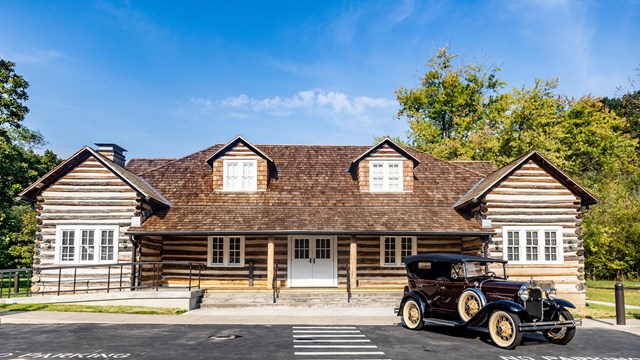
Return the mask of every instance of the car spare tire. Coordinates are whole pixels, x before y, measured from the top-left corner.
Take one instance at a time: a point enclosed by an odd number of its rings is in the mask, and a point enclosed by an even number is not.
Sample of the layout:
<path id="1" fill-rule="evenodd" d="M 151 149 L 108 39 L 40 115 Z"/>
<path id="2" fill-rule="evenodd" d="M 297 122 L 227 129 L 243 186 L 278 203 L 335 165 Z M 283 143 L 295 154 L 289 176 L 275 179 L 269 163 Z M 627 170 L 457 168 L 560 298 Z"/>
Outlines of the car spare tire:
<path id="1" fill-rule="evenodd" d="M 460 319 L 466 322 L 467 321 L 477 314 L 484 305 L 483 301 L 477 293 L 470 289 L 466 289 L 468 290 L 463 291 L 458 300 L 458 304 L 457 308 Z"/>

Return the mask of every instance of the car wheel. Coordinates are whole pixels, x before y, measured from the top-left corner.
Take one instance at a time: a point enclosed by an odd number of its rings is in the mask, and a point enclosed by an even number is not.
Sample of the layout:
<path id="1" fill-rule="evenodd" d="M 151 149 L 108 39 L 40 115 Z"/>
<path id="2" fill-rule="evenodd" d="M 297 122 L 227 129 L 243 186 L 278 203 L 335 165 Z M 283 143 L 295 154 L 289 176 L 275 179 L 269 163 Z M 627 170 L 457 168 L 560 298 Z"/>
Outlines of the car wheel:
<path id="1" fill-rule="evenodd" d="M 480 298 L 474 291 L 468 290 L 462 293 L 458 301 L 458 313 L 461 319 L 466 322 L 478 313 L 482 306 L 482 303 Z"/>
<path id="2" fill-rule="evenodd" d="M 419 305 L 414 299 L 409 299 L 404 303 L 402 311 L 402 318 L 404 323 L 407 328 L 414 330 L 418 330 L 422 328 L 423 324 L 423 315 Z"/>
<path id="3" fill-rule="evenodd" d="M 549 330 L 543 332 L 544 337 L 550 342 L 552 343 L 564 345 L 569 343 L 573 338 L 576 331 L 576 327 L 567 327 L 563 328 L 556 328 Z M 568 321 L 573 320 L 573 316 L 571 314 L 568 310 L 562 310 L 559 316 L 559 321 Z"/>
<path id="4" fill-rule="evenodd" d="M 500 310 L 498 310 L 493 312 L 489 320 L 488 329 L 490 336 L 493 341 L 497 346 L 507 349 L 512 349 L 519 345 L 522 339 L 523 334 L 519 330 L 520 320 L 516 315 Z"/>

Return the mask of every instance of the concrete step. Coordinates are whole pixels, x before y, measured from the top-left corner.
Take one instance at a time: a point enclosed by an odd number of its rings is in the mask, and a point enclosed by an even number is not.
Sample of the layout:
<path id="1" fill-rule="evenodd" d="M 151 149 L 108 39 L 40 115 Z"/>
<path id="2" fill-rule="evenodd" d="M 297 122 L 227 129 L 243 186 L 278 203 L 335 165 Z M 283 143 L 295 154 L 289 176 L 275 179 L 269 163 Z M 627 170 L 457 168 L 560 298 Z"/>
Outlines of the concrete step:
<path id="1" fill-rule="evenodd" d="M 250 307 L 272 306 L 295 307 L 369 307 L 373 308 L 384 307 L 394 307 L 398 305 L 403 295 L 402 291 L 396 292 L 375 292 L 369 291 L 361 292 L 357 291 L 352 293 L 350 302 L 346 291 L 323 291 L 311 292 L 289 291 L 281 291 L 278 296 L 274 305 L 273 298 L 273 293 L 266 291 L 244 291 L 217 291 L 213 292 L 209 291 L 205 294 L 200 305 L 201 308 L 227 308 Z"/>

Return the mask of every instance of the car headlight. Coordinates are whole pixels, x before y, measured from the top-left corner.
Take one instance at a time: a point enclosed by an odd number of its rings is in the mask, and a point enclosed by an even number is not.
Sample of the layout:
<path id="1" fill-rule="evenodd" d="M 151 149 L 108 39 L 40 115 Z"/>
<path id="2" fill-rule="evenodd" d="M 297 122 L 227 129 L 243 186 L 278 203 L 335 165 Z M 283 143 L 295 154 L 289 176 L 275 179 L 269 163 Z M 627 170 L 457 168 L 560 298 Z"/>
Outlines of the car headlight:
<path id="1" fill-rule="evenodd" d="M 548 288 L 546 291 L 546 295 L 549 300 L 555 300 L 557 297 L 557 292 L 555 288 Z"/>
<path id="2" fill-rule="evenodd" d="M 528 284 L 523 284 L 520 288 L 518 295 L 522 301 L 526 302 L 529 298 L 529 293 Z"/>

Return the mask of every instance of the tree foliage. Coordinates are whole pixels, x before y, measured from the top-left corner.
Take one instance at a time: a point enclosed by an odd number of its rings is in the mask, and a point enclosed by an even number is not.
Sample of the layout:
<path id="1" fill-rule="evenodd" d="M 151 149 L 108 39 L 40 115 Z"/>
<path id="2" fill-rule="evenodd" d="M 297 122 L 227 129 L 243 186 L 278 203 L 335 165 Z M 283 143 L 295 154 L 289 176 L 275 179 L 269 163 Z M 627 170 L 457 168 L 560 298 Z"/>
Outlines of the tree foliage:
<path id="1" fill-rule="evenodd" d="M 576 99 L 557 93 L 558 79 L 536 80 L 532 87 L 524 86 L 505 91 L 506 83 L 498 78 L 499 69 L 480 65 L 455 63 L 456 57 L 444 47 L 428 63 L 428 69 L 416 89 L 398 88 L 396 94 L 400 109 L 395 117 L 407 119 L 410 129 L 407 136 L 411 145 L 446 160 L 489 160 L 501 166 L 532 150 L 539 151 L 582 184 L 593 190 L 601 202 L 586 214 L 584 222 L 585 233 L 586 267 L 592 276 L 604 278 L 638 276 L 640 226 L 629 226 L 640 217 L 637 192 L 640 176 L 638 165 L 639 92 L 632 92 L 615 99 L 603 99 L 587 96 Z"/>
<path id="2" fill-rule="evenodd" d="M 14 63 L 0 59 L 0 268 L 27 267 L 31 264 L 33 256 L 33 247 L 35 235 L 35 212 L 31 206 L 16 200 L 17 194 L 59 163 L 58 157 L 52 152 L 47 150 L 42 154 L 38 154 L 35 150 L 46 144 L 41 133 L 27 129 L 22 123 L 29 110 L 24 103 L 28 98 L 26 90 L 29 86 L 28 82 L 14 72 Z"/>

